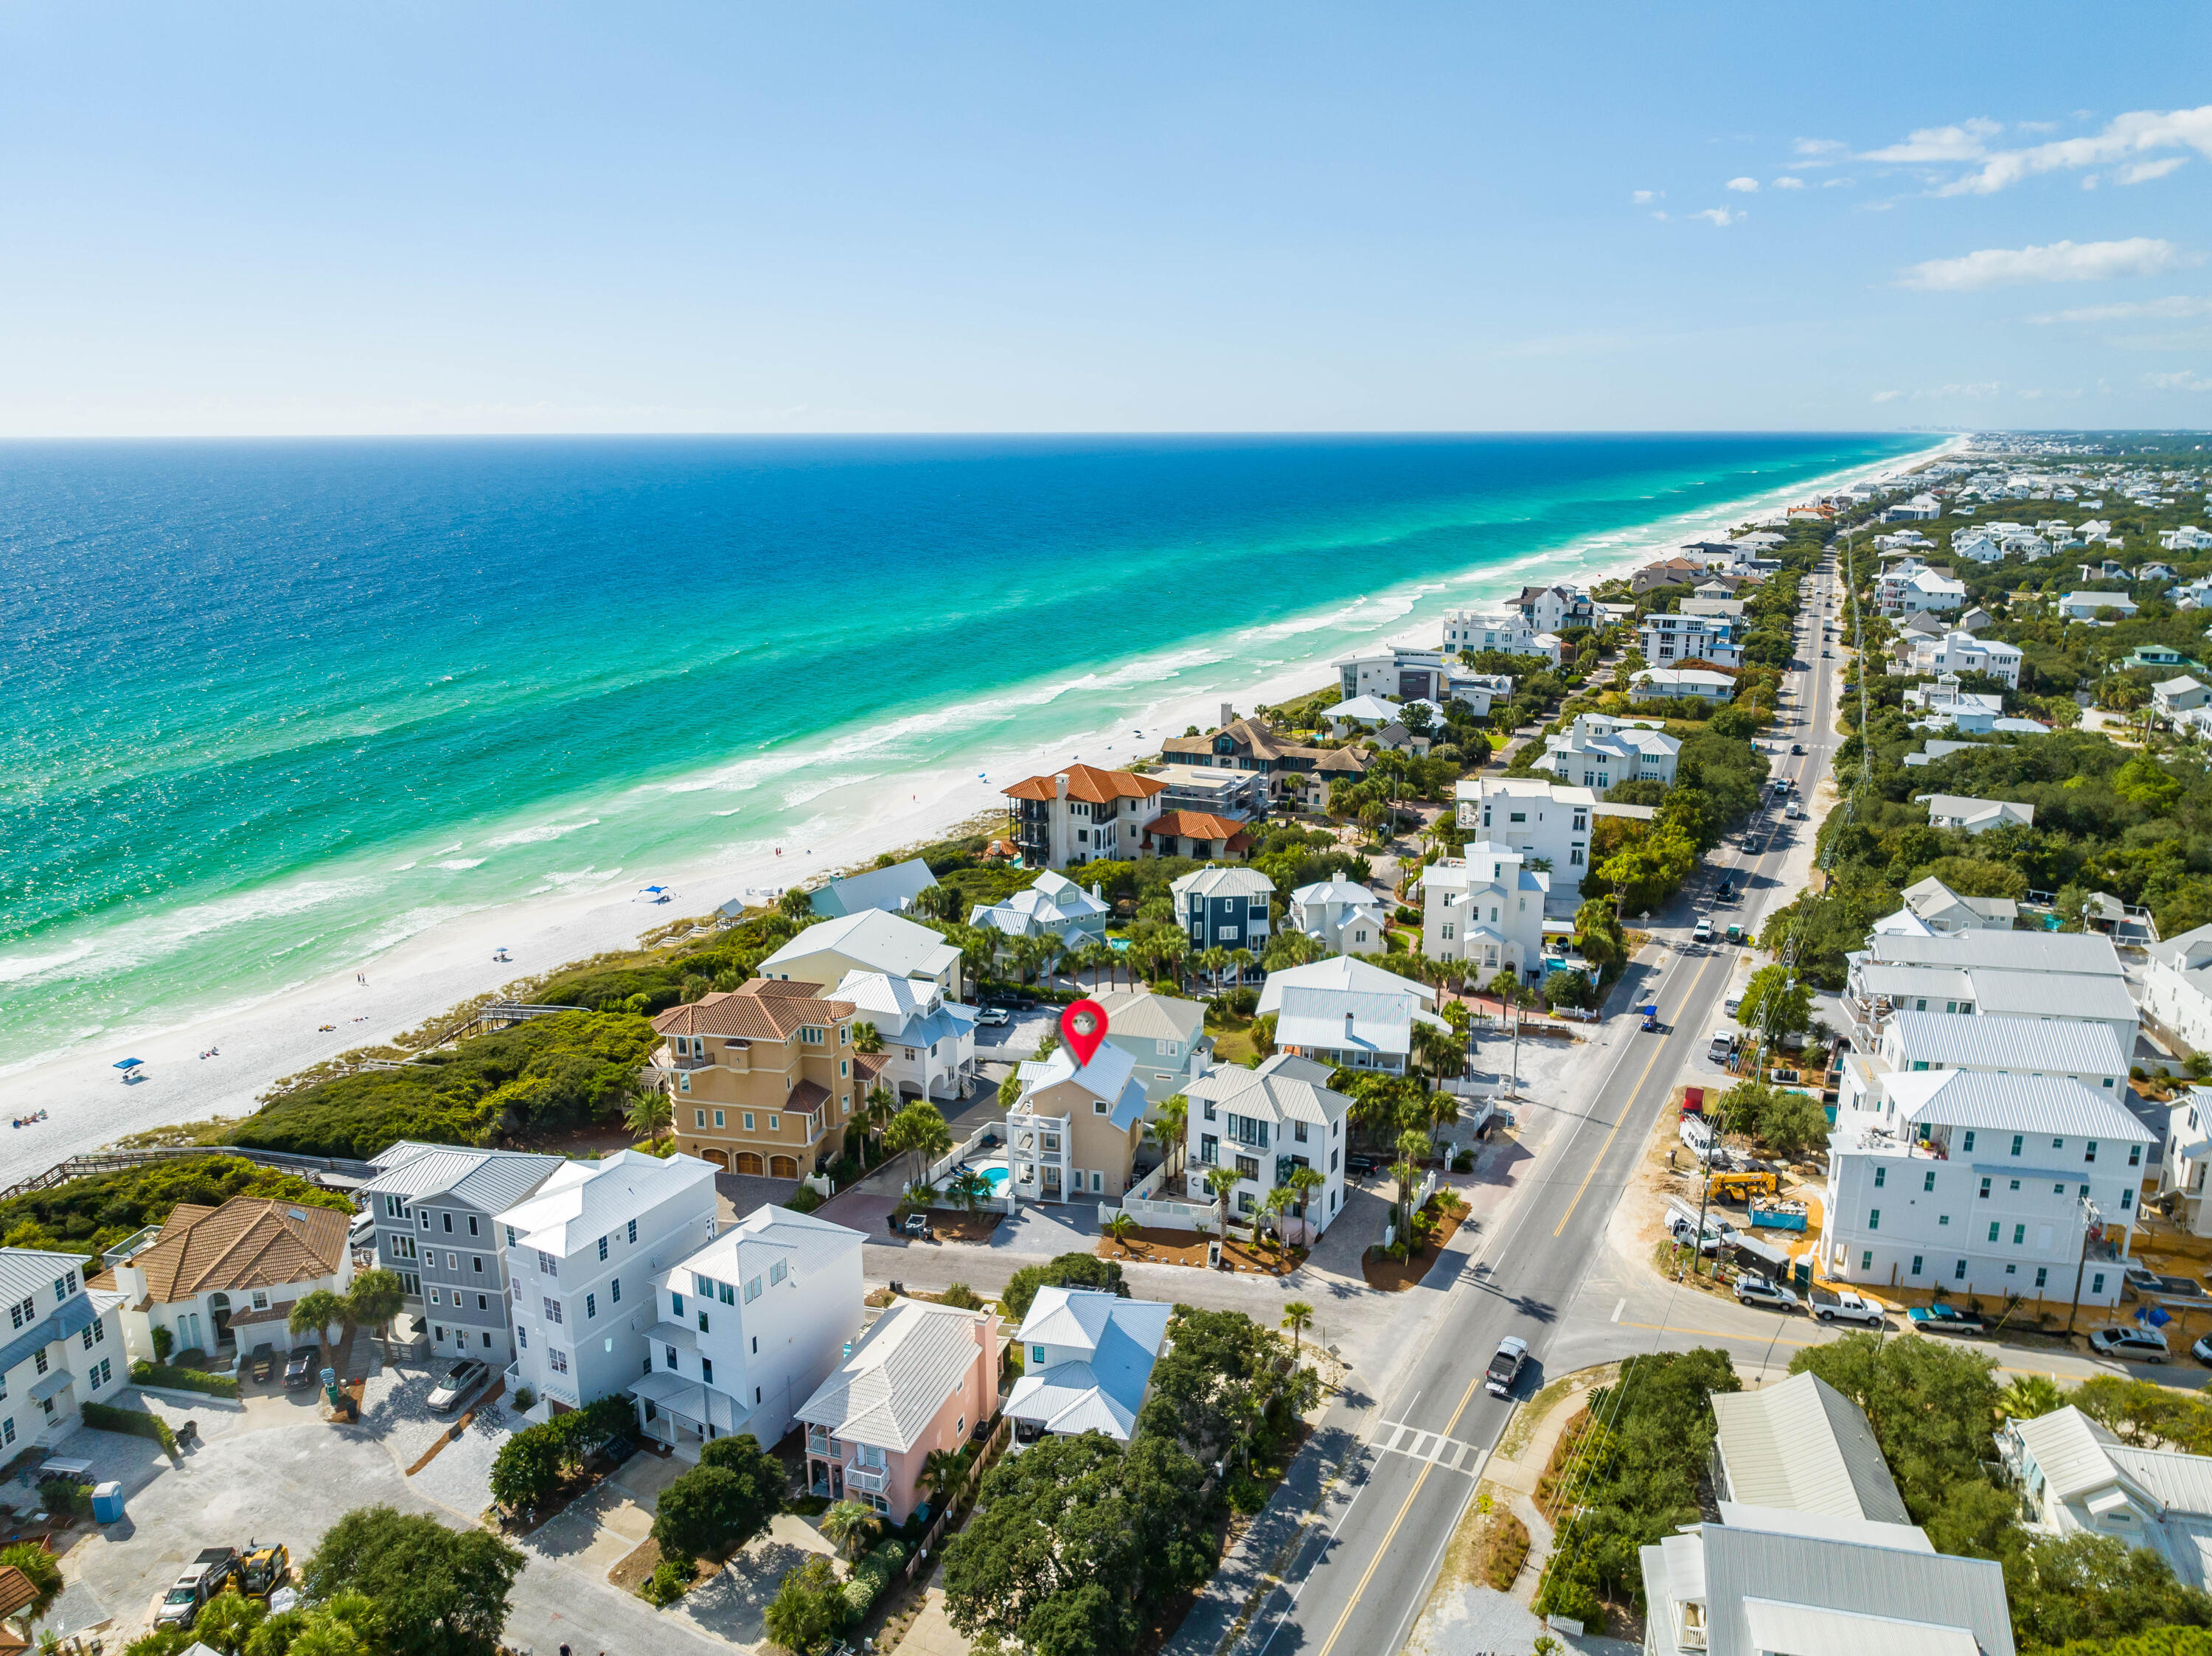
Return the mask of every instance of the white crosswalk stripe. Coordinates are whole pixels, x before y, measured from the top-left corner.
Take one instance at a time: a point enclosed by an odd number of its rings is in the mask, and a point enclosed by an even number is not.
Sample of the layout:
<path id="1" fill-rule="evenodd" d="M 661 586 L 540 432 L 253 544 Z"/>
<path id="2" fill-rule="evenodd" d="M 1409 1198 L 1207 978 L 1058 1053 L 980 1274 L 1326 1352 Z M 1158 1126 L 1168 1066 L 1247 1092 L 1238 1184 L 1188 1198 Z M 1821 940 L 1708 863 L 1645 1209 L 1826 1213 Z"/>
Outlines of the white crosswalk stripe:
<path id="1" fill-rule="evenodd" d="M 1455 1471 L 1471 1471 L 1480 1464 L 1483 1452 L 1476 1446 L 1400 1422 L 1380 1422 L 1369 1440 L 1378 1451 L 1400 1453 Z"/>

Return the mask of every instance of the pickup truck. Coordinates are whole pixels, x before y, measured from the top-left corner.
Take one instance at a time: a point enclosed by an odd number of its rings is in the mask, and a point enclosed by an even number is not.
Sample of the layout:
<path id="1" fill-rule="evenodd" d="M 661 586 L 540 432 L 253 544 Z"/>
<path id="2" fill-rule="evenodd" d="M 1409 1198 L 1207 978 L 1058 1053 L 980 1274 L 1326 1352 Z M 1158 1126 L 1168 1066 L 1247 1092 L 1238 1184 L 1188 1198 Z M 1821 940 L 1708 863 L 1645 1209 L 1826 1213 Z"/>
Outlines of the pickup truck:
<path id="1" fill-rule="evenodd" d="M 1980 1316 L 1948 1304 L 1939 1304 L 1926 1307 L 1911 1307 L 1907 1313 L 1909 1320 L 1918 1332 L 1978 1335 L 1986 1331 L 1987 1325 Z"/>
<path id="2" fill-rule="evenodd" d="M 1528 1344 L 1518 1337 L 1508 1336 L 1502 1340 L 1486 1370 L 1486 1388 L 1492 1396 L 1504 1398 L 1511 1394 L 1521 1371 L 1528 1359 Z"/>
<path id="3" fill-rule="evenodd" d="M 1816 1319 L 1825 1324 L 1839 1319 L 1860 1322 L 1876 1327 L 1885 1326 L 1887 1318 L 1882 1309 L 1850 1291 L 1814 1286 L 1808 1291 L 1811 1311 Z"/>

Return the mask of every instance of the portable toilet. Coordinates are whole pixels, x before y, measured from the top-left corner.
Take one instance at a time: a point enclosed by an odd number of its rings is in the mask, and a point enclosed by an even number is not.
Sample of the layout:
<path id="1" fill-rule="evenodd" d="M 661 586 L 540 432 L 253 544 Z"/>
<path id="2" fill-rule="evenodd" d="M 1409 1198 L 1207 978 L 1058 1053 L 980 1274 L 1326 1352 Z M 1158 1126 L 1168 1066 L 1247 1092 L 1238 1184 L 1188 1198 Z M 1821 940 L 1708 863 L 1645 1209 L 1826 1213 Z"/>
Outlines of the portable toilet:
<path id="1" fill-rule="evenodd" d="M 93 1518 L 99 1524 L 111 1524 L 123 1520 L 126 1513 L 122 1484 L 116 1480 L 98 1483 L 94 1489 L 92 1507 Z"/>

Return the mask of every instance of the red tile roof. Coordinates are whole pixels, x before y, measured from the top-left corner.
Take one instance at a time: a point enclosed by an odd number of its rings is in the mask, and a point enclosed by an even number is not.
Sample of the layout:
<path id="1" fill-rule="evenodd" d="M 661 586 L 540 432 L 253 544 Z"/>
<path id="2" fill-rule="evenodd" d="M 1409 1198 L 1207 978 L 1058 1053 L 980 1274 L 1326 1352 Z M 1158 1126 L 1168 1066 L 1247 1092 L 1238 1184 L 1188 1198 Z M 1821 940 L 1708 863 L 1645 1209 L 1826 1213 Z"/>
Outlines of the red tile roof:
<path id="1" fill-rule="evenodd" d="M 827 1026 L 850 1017 L 856 1009 L 853 1004 L 818 998 L 819 986 L 779 980 L 753 979 L 734 992 L 708 993 L 697 1002 L 669 1009 L 653 1019 L 653 1028 L 660 1035 L 704 1034 L 749 1040 L 786 1040 L 802 1026 Z"/>
<path id="2" fill-rule="evenodd" d="M 1251 841 L 1242 819 L 1194 811 L 1164 811 L 1145 827 L 1145 840 L 1149 845 L 1158 837 L 1223 841 L 1226 851 L 1237 854 L 1249 848 Z"/>
<path id="3" fill-rule="evenodd" d="M 1068 778 L 1068 798 L 1098 804 L 1123 798 L 1144 798 L 1165 791 L 1167 784 L 1160 779 L 1125 770 L 1110 771 L 1078 763 L 1048 774 L 1029 778 L 1002 791 L 1007 798 L 1048 801 L 1058 797 L 1056 779 L 1062 774 Z"/>

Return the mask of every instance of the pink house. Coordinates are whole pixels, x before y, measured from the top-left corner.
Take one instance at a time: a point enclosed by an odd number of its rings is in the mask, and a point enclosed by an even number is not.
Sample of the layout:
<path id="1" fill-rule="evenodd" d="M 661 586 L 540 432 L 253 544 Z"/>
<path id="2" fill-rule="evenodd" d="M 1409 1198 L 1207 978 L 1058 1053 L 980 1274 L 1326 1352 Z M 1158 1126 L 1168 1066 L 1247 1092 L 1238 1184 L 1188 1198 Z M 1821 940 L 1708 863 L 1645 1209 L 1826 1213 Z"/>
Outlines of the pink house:
<path id="1" fill-rule="evenodd" d="M 998 1317 L 902 1298 L 891 1305 L 853 1348 L 850 1354 L 795 1414 L 807 1427 L 808 1483 L 816 1494 L 869 1504 L 894 1524 L 904 1523 L 922 1499 L 915 1483 L 930 1452 L 960 1450 L 977 1425 L 992 1418 L 998 1404 Z"/>

